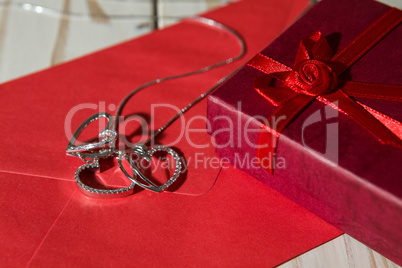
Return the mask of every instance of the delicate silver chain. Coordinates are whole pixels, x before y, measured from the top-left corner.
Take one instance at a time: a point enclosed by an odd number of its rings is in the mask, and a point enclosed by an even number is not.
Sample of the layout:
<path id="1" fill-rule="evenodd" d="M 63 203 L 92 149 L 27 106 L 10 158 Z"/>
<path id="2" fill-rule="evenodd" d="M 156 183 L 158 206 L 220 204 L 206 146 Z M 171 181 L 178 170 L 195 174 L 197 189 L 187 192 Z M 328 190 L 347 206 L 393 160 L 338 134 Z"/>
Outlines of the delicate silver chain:
<path id="1" fill-rule="evenodd" d="M 214 28 L 224 30 L 232 34 L 237 40 L 241 48 L 241 50 L 239 54 L 214 64 L 189 72 L 177 75 L 156 79 L 142 85 L 129 92 L 123 99 L 118 106 L 114 117 L 107 113 L 98 113 L 85 120 L 74 133 L 67 146 L 66 153 L 73 156 L 78 156 L 84 161 L 83 165 L 79 167 L 75 173 L 75 178 L 78 185 L 84 193 L 90 196 L 102 198 L 117 197 L 122 197 L 133 193 L 134 185 L 138 185 L 146 189 L 157 192 L 161 192 L 174 183 L 183 171 L 183 163 L 175 150 L 171 148 L 160 145 L 148 147 L 146 144 L 151 142 L 177 119 L 192 107 L 206 97 L 231 76 L 234 72 L 221 79 L 212 87 L 199 96 L 184 107 L 146 140 L 144 144 L 137 144 L 133 146 L 127 151 L 116 150 L 116 145 L 118 145 L 118 129 L 123 108 L 132 97 L 141 90 L 156 84 L 171 80 L 185 77 L 206 72 L 221 66 L 229 64 L 243 57 L 246 52 L 246 46 L 242 37 L 234 30 L 214 20 L 203 17 L 192 17 L 191 19 L 195 21 Z M 131 182 L 130 186 L 117 189 L 103 189 L 91 187 L 81 180 L 80 175 L 82 170 L 89 169 L 99 168 L 99 158 L 117 157 L 120 169 Z M 175 171 L 168 181 L 159 186 L 155 184 L 145 176 L 132 160 L 131 155 L 134 154 L 147 161 L 150 162 L 153 154 L 161 151 L 165 152 L 173 157 L 175 165 Z M 99 135 L 100 141 L 82 145 L 76 145 L 76 141 L 81 132 L 90 124 L 102 117 L 106 117 L 108 121 L 108 125 Z M 125 158 L 128 161 L 132 170 L 132 175 L 125 169 L 122 162 Z M 137 176 L 142 179 L 137 181 Z"/>
<path id="2" fill-rule="evenodd" d="M 243 57 L 246 52 L 246 47 L 245 42 L 241 36 L 234 30 L 223 24 L 212 19 L 196 16 L 188 18 L 188 19 L 219 29 L 229 32 L 236 38 L 240 46 L 241 50 L 239 54 L 212 65 L 207 66 L 194 71 L 172 76 L 156 79 L 146 83 L 136 88 L 126 95 L 126 96 L 120 103 L 117 109 L 113 129 L 114 131 L 118 131 L 119 118 L 125 105 L 135 94 L 144 89 L 153 85 L 167 81 L 185 77 L 206 72 L 221 66 L 229 64 Z M 98 14 L 82 13 L 58 10 L 28 3 L 18 2 L 0 2 L 0 5 L 5 6 L 9 6 L 13 5 L 28 11 L 32 11 L 38 13 L 47 13 L 68 16 L 96 18 L 107 18 L 111 19 L 122 18 L 144 17 L 151 18 L 155 16 L 139 15 L 108 15 Z M 153 133 L 150 136 L 144 143 L 147 144 L 153 140 L 176 120 L 193 106 L 205 98 L 230 77 L 234 72 L 219 80 L 216 84 L 184 107 L 161 127 Z"/>
<path id="3" fill-rule="evenodd" d="M 221 66 L 229 64 L 243 57 L 246 52 L 246 47 L 245 42 L 241 36 L 234 30 L 223 24 L 211 19 L 203 17 L 196 16 L 187 18 L 218 29 L 224 30 L 232 34 L 237 40 L 241 48 L 240 53 L 234 57 L 229 58 L 225 60 L 212 65 L 207 66 L 197 70 L 186 73 L 173 76 L 156 79 L 146 83 L 138 87 L 129 93 L 119 104 L 115 117 L 116 119 L 113 128 L 116 132 L 118 129 L 119 120 L 117 120 L 121 114 L 122 110 L 127 102 L 138 92 L 150 86 L 167 81 L 185 77 L 206 72 Z M 21 2 L 0 2 L 0 6 L 15 6 L 25 10 L 34 12 L 39 14 L 44 13 L 66 16 L 72 16 L 82 18 L 94 18 L 117 19 L 123 19 L 143 17 L 150 18 L 156 18 L 155 16 L 151 15 L 118 15 L 114 14 L 110 15 L 85 13 L 67 11 L 63 11 L 29 3 Z M 234 72 L 219 80 L 217 83 L 183 108 L 174 116 L 148 138 L 145 142 L 145 145 L 157 137 L 162 132 L 176 120 L 193 106 L 202 100 L 211 93 L 231 76 Z M 171 16 L 163 16 L 165 18 L 181 18 L 183 17 Z M 156 17 L 161 18 L 162 16 L 158 16 Z"/>
<path id="4" fill-rule="evenodd" d="M 138 87 L 129 93 L 120 103 L 117 109 L 115 118 L 118 119 L 126 103 L 138 92 L 150 86 L 167 81 L 185 77 L 206 72 L 216 68 L 233 62 L 243 57 L 246 53 L 246 45 L 242 37 L 234 30 L 223 24 L 209 18 L 195 16 L 188 18 L 206 25 L 229 32 L 236 38 L 241 48 L 240 52 L 237 56 L 229 58 L 223 61 L 202 68 L 197 70 L 182 74 L 155 79 Z M 156 17 L 151 15 L 111 15 L 95 14 L 66 11 L 45 7 L 28 3 L 18 2 L 0 2 L 0 5 L 5 6 L 11 6 L 13 5 L 28 11 L 32 11 L 38 13 L 46 13 L 67 16 L 71 16 L 83 18 L 99 18 L 120 19 L 124 19 L 138 17 L 144 17 L 151 18 Z M 213 86 L 183 108 L 174 116 L 148 138 L 145 142 L 146 144 L 153 140 L 176 120 L 193 106 L 202 100 L 229 78 L 233 74 L 229 74 L 220 80 Z M 118 129 L 119 120 L 115 120 L 113 128 L 116 132 Z M 172 16 L 168 18 L 179 18 Z"/>
<path id="5" fill-rule="evenodd" d="M 126 96 L 120 103 L 117 109 L 115 116 L 116 120 L 115 121 L 113 130 L 118 131 L 119 118 L 126 103 L 137 93 L 143 89 L 156 84 L 171 80 L 185 77 L 206 72 L 221 66 L 229 64 L 241 58 L 245 55 L 246 51 L 246 45 L 244 39 L 234 30 L 214 20 L 208 18 L 195 16 L 195 17 L 188 18 L 198 22 L 211 26 L 215 28 L 224 30 L 230 33 L 235 36 L 241 48 L 240 54 L 222 61 L 212 65 L 207 66 L 197 70 L 173 76 L 166 77 L 153 80 L 142 85 L 136 88 L 126 95 Z M 144 143 L 147 144 L 153 140 L 176 120 L 193 106 L 205 98 L 230 77 L 234 72 L 219 80 L 215 85 L 203 93 L 183 108 L 174 116 L 169 120 L 161 127 L 150 136 Z"/>

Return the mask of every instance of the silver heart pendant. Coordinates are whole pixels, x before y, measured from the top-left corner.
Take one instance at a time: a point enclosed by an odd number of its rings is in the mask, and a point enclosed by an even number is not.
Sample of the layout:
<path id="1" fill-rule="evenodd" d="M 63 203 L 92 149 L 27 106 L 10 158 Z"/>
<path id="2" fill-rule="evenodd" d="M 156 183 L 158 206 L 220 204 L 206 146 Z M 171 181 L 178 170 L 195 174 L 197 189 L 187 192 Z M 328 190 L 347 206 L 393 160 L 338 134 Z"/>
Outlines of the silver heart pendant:
<path id="1" fill-rule="evenodd" d="M 177 180 L 182 171 L 182 162 L 180 158 L 177 153 L 173 149 L 159 145 L 148 148 L 144 145 L 136 145 L 131 149 L 124 154 L 119 154 L 118 161 L 120 168 L 127 177 L 141 187 L 156 192 L 162 192 Z M 164 152 L 168 154 L 173 158 L 175 165 L 175 169 L 173 175 L 163 184 L 159 186 L 155 184 L 143 174 L 134 162 L 131 156 L 135 154 L 149 162 L 151 162 L 153 155 L 158 152 Z M 127 172 L 122 163 L 124 158 L 128 161 L 132 168 L 133 172 L 133 177 Z M 142 181 L 148 184 L 144 184 L 136 179 L 136 175 L 142 179 Z"/>
<path id="2" fill-rule="evenodd" d="M 87 119 L 80 125 L 71 138 L 67 147 L 66 152 L 69 155 L 81 157 L 85 162 L 93 161 L 94 158 L 101 157 L 106 157 L 112 154 L 114 150 L 114 143 L 117 137 L 117 134 L 112 128 L 114 121 L 113 116 L 107 113 L 97 113 Z M 79 136 L 82 132 L 88 125 L 102 117 L 109 119 L 107 125 L 102 132 L 100 132 L 98 136 L 100 141 L 96 142 L 88 143 L 80 145 L 76 145 L 77 140 Z"/>
<path id="3" fill-rule="evenodd" d="M 176 181 L 182 171 L 182 161 L 176 152 L 172 149 L 161 145 L 148 148 L 144 145 L 136 145 L 125 153 L 115 150 L 115 143 L 117 136 L 116 131 L 112 130 L 114 120 L 113 116 L 107 113 L 97 113 L 86 120 L 80 125 L 73 135 L 67 147 L 66 154 L 79 157 L 86 163 L 76 170 L 75 175 L 76 182 L 84 194 L 92 197 L 103 198 L 111 198 L 127 196 L 132 194 L 136 184 L 146 189 L 157 192 L 163 191 Z M 122 171 L 131 182 L 130 186 L 113 189 L 101 189 L 92 187 L 84 183 L 80 177 L 81 172 L 87 169 L 96 170 L 101 166 L 98 159 L 112 157 L 117 155 L 119 167 Z M 152 156 L 158 152 L 164 152 L 168 154 L 173 158 L 175 165 L 175 169 L 173 175 L 163 184 L 158 186 L 145 176 L 136 165 L 132 157 L 134 155 L 144 159 L 150 163 L 152 160 Z M 76 143 L 78 138 L 85 128 L 93 122 L 102 117 L 109 119 L 107 125 L 98 135 L 99 141 L 77 145 Z M 127 172 L 122 163 L 125 158 L 132 168 L 132 176 Z M 140 182 L 137 178 L 137 175 L 141 180 Z"/>
<path id="4" fill-rule="evenodd" d="M 81 180 L 80 175 L 81 172 L 87 169 L 90 169 L 94 171 L 99 168 L 99 161 L 96 157 L 92 163 L 88 163 L 81 166 L 76 170 L 75 174 L 75 178 L 78 185 L 83 193 L 91 197 L 102 198 L 113 198 L 124 197 L 133 194 L 134 188 L 136 182 L 130 178 L 131 183 L 130 186 L 113 189 L 102 189 L 90 187 Z"/>

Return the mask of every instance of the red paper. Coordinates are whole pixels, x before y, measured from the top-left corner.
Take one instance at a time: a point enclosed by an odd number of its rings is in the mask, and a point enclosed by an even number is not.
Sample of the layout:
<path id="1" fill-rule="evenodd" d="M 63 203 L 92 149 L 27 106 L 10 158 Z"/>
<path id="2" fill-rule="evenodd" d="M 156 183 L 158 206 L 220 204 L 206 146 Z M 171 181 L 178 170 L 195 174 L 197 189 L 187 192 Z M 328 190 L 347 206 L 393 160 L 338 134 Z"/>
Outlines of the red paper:
<path id="1" fill-rule="evenodd" d="M 115 112 L 112 108 L 133 88 L 153 79 L 197 69 L 234 55 L 240 51 L 234 38 L 224 32 L 189 21 L 185 21 L 177 25 L 50 69 L 4 84 L 0 88 L 2 95 L 0 102 L 2 129 L 0 136 L 0 171 L 2 191 L 0 198 L 1 210 L 5 216 L 0 219 L 1 261 L 5 266 L 92 265 L 96 265 L 189 266 L 248 264 L 274 266 L 339 235 L 340 231 L 238 170 L 209 163 L 207 159 L 214 159 L 214 147 L 205 131 L 205 121 L 195 118 L 190 128 L 200 130 L 190 134 L 193 143 L 210 145 L 206 148 L 195 149 L 184 136 L 176 145 L 186 158 L 189 168 L 186 176 L 182 176 L 166 193 L 159 194 L 137 189 L 135 194 L 126 198 L 114 200 L 102 200 L 90 198 L 78 192 L 74 180 L 74 171 L 83 163 L 79 159 L 65 156 L 65 149 L 68 142 L 65 132 L 65 119 L 71 109 L 79 104 L 105 105 L 105 109 L 82 109 L 72 119 L 73 130 L 90 115 L 100 111 Z M 291 20 L 307 6 L 306 1 L 281 1 L 255 0 L 238 2 L 206 15 L 235 28 L 246 39 L 248 54 L 241 61 L 204 74 L 170 82 L 147 89 L 131 100 L 123 114 L 141 113 L 149 116 L 151 103 L 169 103 L 181 108 L 231 71 L 245 62 L 283 31 Z M 181 134 L 181 122 L 177 121 L 159 138 L 158 143 L 168 144 Z M 174 114 L 174 110 L 159 109 L 154 116 L 155 129 L 159 127 Z M 198 115 L 206 116 L 206 101 L 202 101 L 185 115 L 186 122 Z M 138 125 L 127 125 L 126 133 L 136 140 Z M 112 168 L 98 176 L 106 180 L 116 173 L 118 169 Z M 198 153 L 205 162 L 196 162 Z M 292 19 L 288 15 L 287 10 L 291 10 Z"/>

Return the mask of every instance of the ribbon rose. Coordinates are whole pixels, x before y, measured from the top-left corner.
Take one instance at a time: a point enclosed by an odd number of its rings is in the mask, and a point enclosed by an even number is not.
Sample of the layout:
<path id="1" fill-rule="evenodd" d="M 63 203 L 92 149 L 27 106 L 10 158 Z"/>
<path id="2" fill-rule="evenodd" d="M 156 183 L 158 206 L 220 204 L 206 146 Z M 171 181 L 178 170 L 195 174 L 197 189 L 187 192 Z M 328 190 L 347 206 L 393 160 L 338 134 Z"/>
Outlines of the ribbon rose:
<path id="1" fill-rule="evenodd" d="M 288 67 L 262 54 L 258 54 L 247 64 L 265 73 L 255 78 L 254 83 L 255 90 L 267 100 L 277 107 L 268 117 L 268 123 L 273 118 L 277 118 L 285 116 L 285 120 L 279 121 L 275 127 L 262 124 L 259 135 L 257 156 L 261 161 L 265 156 L 270 158 L 271 167 L 265 168 L 268 172 L 273 173 L 278 138 L 285 127 L 308 105 L 317 100 L 326 104 L 349 116 L 366 129 L 382 143 L 402 147 L 402 124 L 395 120 L 356 101 L 351 97 L 363 97 L 377 99 L 383 99 L 395 101 L 402 101 L 402 86 L 392 85 L 385 85 L 348 81 L 338 81 L 338 77 L 402 21 L 402 12 L 397 9 L 391 9 L 382 16 L 358 36 L 343 49 L 334 55 L 327 41 L 320 32 L 314 32 L 304 37 L 301 41 L 293 68 Z"/>

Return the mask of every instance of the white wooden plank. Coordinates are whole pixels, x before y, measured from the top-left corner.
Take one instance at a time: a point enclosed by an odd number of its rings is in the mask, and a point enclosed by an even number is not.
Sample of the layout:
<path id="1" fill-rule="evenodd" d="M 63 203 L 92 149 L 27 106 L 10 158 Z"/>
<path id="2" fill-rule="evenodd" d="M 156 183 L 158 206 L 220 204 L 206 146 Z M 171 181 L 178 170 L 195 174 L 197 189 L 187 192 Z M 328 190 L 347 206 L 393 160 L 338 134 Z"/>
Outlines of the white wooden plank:
<path id="1" fill-rule="evenodd" d="M 0 81 L 5 81 L 49 66 L 51 54 L 56 36 L 58 21 L 54 17 L 48 16 L 44 16 L 22 10 L 13 6 L 6 6 L 1 8 L 2 17 L 6 16 L 8 20 L 2 20 L 0 27 L 3 33 L 2 44 L 0 52 Z"/>
<path id="2" fill-rule="evenodd" d="M 280 268 L 297 268 L 301 267 L 316 268 L 326 267 L 331 268 L 336 268 L 340 267 L 347 268 L 398 268 L 399 266 L 384 257 L 348 235 L 343 235 L 339 237 L 285 263 L 277 267 Z"/>

